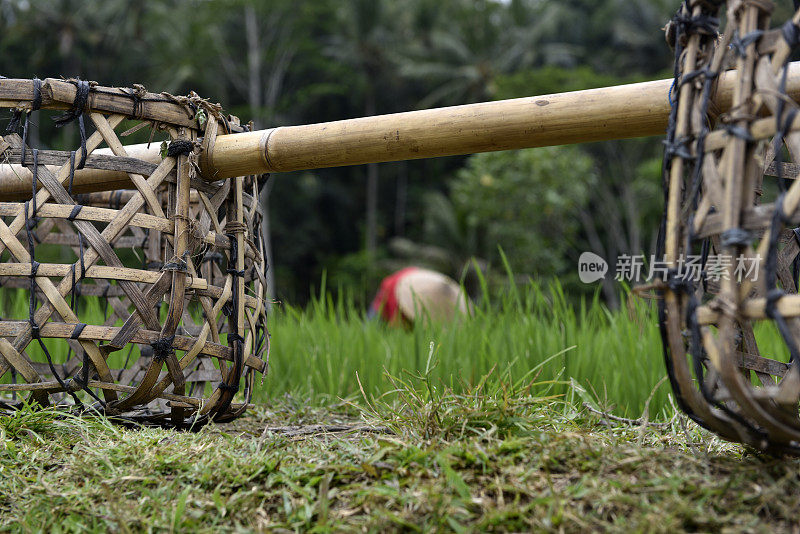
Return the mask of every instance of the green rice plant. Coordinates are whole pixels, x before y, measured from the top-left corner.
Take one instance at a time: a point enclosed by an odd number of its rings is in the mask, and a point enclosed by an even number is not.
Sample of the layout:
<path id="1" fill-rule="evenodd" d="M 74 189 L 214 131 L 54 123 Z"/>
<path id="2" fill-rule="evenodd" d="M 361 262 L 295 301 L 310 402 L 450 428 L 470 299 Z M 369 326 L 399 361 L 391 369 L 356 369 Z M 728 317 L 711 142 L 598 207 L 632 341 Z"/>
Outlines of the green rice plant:
<path id="1" fill-rule="evenodd" d="M 534 281 L 523 287 L 511 289 L 492 301 L 484 297 L 471 316 L 449 324 L 419 324 L 409 330 L 390 328 L 380 322 L 367 320 L 346 296 L 333 297 L 323 292 L 305 311 L 286 305 L 276 307 L 270 319 L 272 342 L 270 369 L 262 395 L 273 396 L 289 393 L 305 396 L 322 395 L 345 397 L 359 392 L 359 380 L 367 395 L 379 395 L 393 386 L 384 373 L 397 377 L 405 373 L 424 374 L 431 349 L 439 365 L 427 375 L 436 383 L 459 392 L 478 383 L 481 378 L 493 371 L 495 376 L 518 380 L 537 367 L 540 380 L 573 380 L 606 408 L 621 414 L 640 415 L 651 393 L 650 414 L 661 414 L 669 409 L 668 388 L 663 382 L 664 371 L 660 340 L 653 305 L 635 300 L 627 310 L 612 312 L 600 302 L 598 295 L 575 306 L 570 304 L 558 282 L 544 287 Z M 556 387 L 554 393 L 566 394 L 570 387 L 563 382 Z"/>
<path id="2" fill-rule="evenodd" d="M 531 395 L 566 395 L 575 402 L 591 402 L 602 409 L 624 416 L 639 417 L 647 404 L 650 418 L 663 418 L 671 415 L 670 391 L 666 381 L 654 303 L 623 293 L 621 301 L 629 303 L 623 310 L 610 311 L 596 295 L 573 303 L 557 281 L 548 284 L 532 281 L 521 287 L 512 287 L 492 299 L 486 291 L 469 316 L 448 324 L 421 323 L 410 329 L 391 328 L 376 320 L 369 320 L 345 290 L 333 296 L 326 290 L 324 278 L 320 292 L 304 310 L 287 304 L 275 305 L 269 319 L 271 342 L 269 369 L 262 386 L 256 388 L 255 403 L 287 394 L 320 403 L 361 394 L 361 388 L 368 397 L 377 397 L 398 387 L 396 380 L 425 375 L 429 387 L 446 388 L 458 394 L 474 389 L 483 379 L 491 382 L 487 386 L 520 382 L 535 369 L 538 384 Z M 6 319 L 26 320 L 28 316 L 27 292 L 22 290 L 0 291 L 0 306 Z M 756 334 L 765 354 L 785 361 L 788 356 L 783 342 L 771 323 L 757 325 Z M 80 297 L 77 314 L 87 323 L 102 324 L 105 314 L 98 298 Z M 55 363 L 63 363 L 68 357 L 67 342 L 52 339 L 44 341 Z M 113 352 L 108 363 L 114 368 L 139 358 L 138 348 Z M 38 344 L 34 342 L 25 350 L 35 361 L 47 361 Z M 431 358 L 439 364 L 430 368 Z"/>

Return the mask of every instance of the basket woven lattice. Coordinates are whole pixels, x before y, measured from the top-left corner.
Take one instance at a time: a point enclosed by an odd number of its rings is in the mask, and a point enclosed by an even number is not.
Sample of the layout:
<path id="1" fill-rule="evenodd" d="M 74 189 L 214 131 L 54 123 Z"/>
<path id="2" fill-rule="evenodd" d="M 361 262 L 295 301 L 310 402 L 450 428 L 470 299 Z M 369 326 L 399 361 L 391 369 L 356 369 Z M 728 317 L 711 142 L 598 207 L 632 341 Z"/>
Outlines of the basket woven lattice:
<path id="1" fill-rule="evenodd" d="M 785 91 L 789 58 L 800 41 L 800 11 L 784 25 L 770 30 L 773 5 L 769 0 L 712 1 L 689 0 L 667 27 L 667 39 L 675 49 L 675 83 L 671 92 L 672 109 L 665 153 L 665 213 L 660 242 L 664 263 L 660 317 L 668 372 L 678 403 L 695 421 L 732 441 L 739 441 L 763 450 L 800 452 L 800 352 L 800 297 L 797 293 L 800 241 L 800 181 L 798 176 L 800 157 L 800 123 L 797 104 Z M 713 94 L 722 75 L 733 79 L 733 94 Z M 718 34 L 717 24 L 726 7 L 726 29 Z M 722 102 L 730 110 L 721 115 L 716 105 Z"/>
<path id="2" fill-rule="evenodd" d="M 0 140 L 0 163 L 29 187 L 27 195 L 0 191 L 0 282 L 4 306 L 0 329 L 0 406 L 14 407 L 28 401 L 77 411 L 91 408 L 125 420 L 179 426 L 231 420 L 246 411 L 254 386 L 254 372 L 265 373 L 268 338 L 265 328 L 265 262 L 259 230 L 258 178 L 253 176 L 216 180 L 207 158 L 218 134 L 245 131 L 236 118 L 223 115 L 220 108 L 192 94 L 187 97 L 148 93 L 143 87 L 109 88 L 78 80 L 0 80 L 0 106 L 11 109 L 12 121 Z M 57 126 L 73 124 L 82 139 L 74 151 L 43 150 L 31 145 L 34 117 L 55 109 L 67 110 L 54 118 Z M 138 157 L 134 147 L 124 147 L 120 139 L 133 134 L 141 136 L 149 130 L 150 142 L 162 145 L 161 159 Z M 21 298 L 24 291 L 25 314 L 16 317 L 8 301 Z M 75 170 L 81 170 L 82 182 L 73 184 Z"/>

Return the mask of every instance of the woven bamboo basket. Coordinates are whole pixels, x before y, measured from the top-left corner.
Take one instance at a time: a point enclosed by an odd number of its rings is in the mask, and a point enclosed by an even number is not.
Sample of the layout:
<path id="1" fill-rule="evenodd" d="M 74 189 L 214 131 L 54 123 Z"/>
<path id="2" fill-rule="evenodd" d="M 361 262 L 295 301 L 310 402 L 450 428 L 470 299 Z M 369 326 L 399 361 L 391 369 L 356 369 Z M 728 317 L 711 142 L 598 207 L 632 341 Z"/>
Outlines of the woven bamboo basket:
<path id="1" fill-rule="evenodd" d="M 720 1 L 689 0 L 667 27 L 667 38 L 675 50 L 675 83 L 671 92 L 672 108 L 664 158 L 665 216 L 663 220 L 658 258 L 663 254 L 660 321 L 668 374 L 678 403 L 696 422 L 729 440 L 742 442 L 762 450 L 800 453 L 800 352 L 800 297 L 797 293 L 800 244 L 800 166 L 800 137 L 797 102 L 785 93 L 787 64 L 800 39 L 800 11 L 789 21 L 771 30 L 772 2 L 766 0 Z M 722 114 L 709 102 L 720 73 L 730 70 L 735 79 L 731 109 Z M 719 34 L 717 27 L 724 8 L 727 28 Z"/>
<path id="2" fill-rule="evenodd" d="M 13 408 L 30 402 L 75 411 L 98 411 L 121 420 L 180 427 L 233 420 L 247 409 L 255 384 L 255 374 L 267 371 L 268 339 L 265 323 L 265 258 L 259 227 L 262 215 L 258 202 L 259 176 L 242 176 L 217 181 L 206 159 L 218 135 L 246 131 L 236 118 L 224 115 L 220 107 L 192 94 L 187 97 L 148 93 L 143 87 L 110 88 L 79 80 L 2 80 L 2 107 L 10 108 L 12 121 L 0 140 L 0 161 L 29 186 L 27 195 L 0 192 L 0 297 L 4 301 L 0 329 L 0 407 Z M 80 143 L 74 151 L 45 150 L 29 145 L 35 123 L 44 121 L 50 109 L 59 125 L 73 124 L 80 134 Z M 128 154 L 120 139 L 148 129 L 150 142 L 162 145 L 160 164 Z M 101 179 L 73 183 L 76 170 L 98 170 Z M 9 316 L 21 307 L 8 304 L 24 295 L 24 316 Z M 120 176 L 125 179 L 116 183 L 107 176 Z"/>

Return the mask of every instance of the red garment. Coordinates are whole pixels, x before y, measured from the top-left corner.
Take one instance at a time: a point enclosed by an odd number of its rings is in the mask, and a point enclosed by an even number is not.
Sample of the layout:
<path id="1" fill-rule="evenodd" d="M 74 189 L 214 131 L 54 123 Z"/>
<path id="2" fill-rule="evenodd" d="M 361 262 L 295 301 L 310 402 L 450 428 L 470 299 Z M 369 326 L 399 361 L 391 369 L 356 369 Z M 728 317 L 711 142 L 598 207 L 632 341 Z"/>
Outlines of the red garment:
<path id="1" fill-rule="evenodd" d="M 417 267 L 408 267 L 398 271 L 383 279 L 379 290 L 371 305 L 371 310 L 376 313 L 380 313 L 382 318 L 387 322 L 391 323 L 398 319 L 399 310 L 397 296 L 395 292 L 397 286 L 400 280 L 406 275 L 418 269 Z"/>

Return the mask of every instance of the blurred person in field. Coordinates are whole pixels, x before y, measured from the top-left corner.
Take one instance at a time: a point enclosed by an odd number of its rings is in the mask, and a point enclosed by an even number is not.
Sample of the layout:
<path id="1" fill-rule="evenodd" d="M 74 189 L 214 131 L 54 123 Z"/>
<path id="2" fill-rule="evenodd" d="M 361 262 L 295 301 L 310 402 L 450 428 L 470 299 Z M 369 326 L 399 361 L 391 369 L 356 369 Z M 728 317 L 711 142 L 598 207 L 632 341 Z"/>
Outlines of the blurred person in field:
<path id="1" fill-rule="evenodd" d="M 458 315 L 467 313 L 469 309 L 469 299 L 457 282 L 447 276 L 432 270 L 416 267 L 408 267 L 398 271 L 383 279 L 379 290 L 370 306 L 369 317 L 379 316 L 387 323 L 394 326 L 411 326 L 417 321 L 449 322 Z"/>

